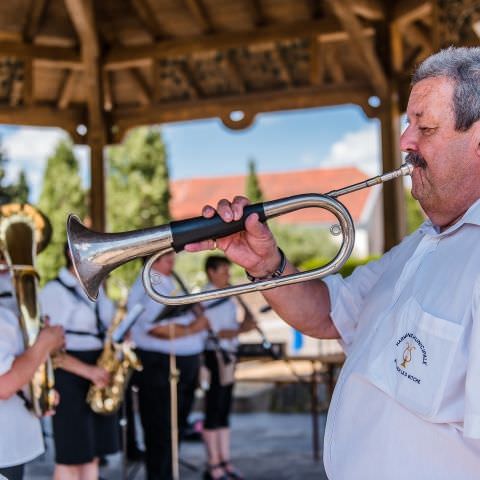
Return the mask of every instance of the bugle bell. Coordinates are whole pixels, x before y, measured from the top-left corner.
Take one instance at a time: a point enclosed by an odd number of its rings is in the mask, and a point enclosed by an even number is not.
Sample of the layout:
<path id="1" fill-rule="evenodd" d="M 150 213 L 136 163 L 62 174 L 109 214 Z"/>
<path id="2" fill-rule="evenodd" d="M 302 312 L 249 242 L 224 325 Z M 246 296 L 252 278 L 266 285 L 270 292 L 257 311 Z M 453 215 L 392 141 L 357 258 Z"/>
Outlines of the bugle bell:
<path id="1" fill-rule="evenodd" d="M 196 217 L 160 226 L 119 233 L 100 233 L 87 229 L 75 215 L 69 215 L 67 223 L 67 236 L 74 267 L 81 284 L 90 299 L 96 299 L 100 285 L 109 273 L 117 267 L 133 259 L 152 255 L 145 264 L 143 272 L 143 280 L 146 291 L 155 301 L 169 305 L 182 305 L 263 290 L 324 277 L 339 270 L 348 259 L 354 246 L 355 234 L 353 222 L 348 211 L 337 197 L 406 175 L 410 175 L 414 167 L 407 163 L 395 170 L 325 194 L 301 194 L 247 206 L 241 219 L 227 223 L 222 220 L 218 214 L 211 218 Z M 343 237 L 342 243 L 336 255 L 328 264 L 316 269 L 252 283 L 233 286 L 221 289 L 173 297 L 159 294 L 154 290 L 150 278 L 150 271 L 153 264 L 160 256 L 173 251 L 178 252 L 184 249 L 185 245 L 203 240 L 220 238 L 244 230 L 246 217 L 256 212 L 262 222 L 275 217 L 298 210 L 311 207 L 316 207 L 328 210 L 337 218 Z"/>

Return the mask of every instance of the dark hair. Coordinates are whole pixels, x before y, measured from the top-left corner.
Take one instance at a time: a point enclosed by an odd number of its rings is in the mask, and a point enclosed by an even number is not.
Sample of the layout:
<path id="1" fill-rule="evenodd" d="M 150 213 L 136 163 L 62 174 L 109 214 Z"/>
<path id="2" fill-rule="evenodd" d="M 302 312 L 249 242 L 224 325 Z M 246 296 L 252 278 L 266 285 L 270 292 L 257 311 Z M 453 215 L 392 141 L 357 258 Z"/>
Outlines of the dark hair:
<path id="1" fill-rule="evenodd" d="M 68 269 L 73 265 L 72 262 L 71 258 L 70 253 L 68 242 L 65 242 L 64 247 L 64 255 L 66 267 Z"/>
<path id="2" fill-rule="evenodd" d="M 216 270 L 219 266 L 224 265 L 229 265 L 232 263 L 226 257 L 218 255 L 211 255 L 206 258 L 205 265 L 205 271 L 212 270 Z"/>
<path id="3" fill-rule="evenodd" d="M 425 59 L 417 68 L 412 78 L 412 86 L 425 79 L 437 77 L 446 77 L 454 82 L 453 105 L 455 117 L 455 128 L 459 131 L 466 131 L 476 122 L 480 119 L 480 47 L 449 47 Z"/>

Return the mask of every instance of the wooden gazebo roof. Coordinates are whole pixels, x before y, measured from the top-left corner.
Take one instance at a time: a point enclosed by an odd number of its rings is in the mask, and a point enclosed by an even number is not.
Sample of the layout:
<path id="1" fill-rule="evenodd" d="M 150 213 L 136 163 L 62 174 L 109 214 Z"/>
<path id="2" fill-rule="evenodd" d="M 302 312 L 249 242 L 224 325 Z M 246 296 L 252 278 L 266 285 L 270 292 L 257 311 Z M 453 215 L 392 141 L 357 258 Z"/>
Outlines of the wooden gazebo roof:
<path id="1" fill-rule="evenodd" d="M 379 116 L 385 126 L 382 136 L 385 168 L 395 164 L 391 123 L 402 109 L 408 93 L 409 74 L 415 64 L 440 46 L 451 43 L 478 44 L 480 6 L 478 1 L 422 0 L 10 0 L 0 2 L 0 123 L 63 127 L 78 143 L 88 143 L 92 149 L 92 213 L 95 226 L 103 227 L 103 145 L 120 140 L 125 131 L 134 126 L 219 116 L 229 128 L 244 128 L 250 125 L 256 113 L 348 103 L 359 104 L 369 116 Z M 369 99 L 373 96 L 380 98 L 380 106 L 370 106 Z"/>

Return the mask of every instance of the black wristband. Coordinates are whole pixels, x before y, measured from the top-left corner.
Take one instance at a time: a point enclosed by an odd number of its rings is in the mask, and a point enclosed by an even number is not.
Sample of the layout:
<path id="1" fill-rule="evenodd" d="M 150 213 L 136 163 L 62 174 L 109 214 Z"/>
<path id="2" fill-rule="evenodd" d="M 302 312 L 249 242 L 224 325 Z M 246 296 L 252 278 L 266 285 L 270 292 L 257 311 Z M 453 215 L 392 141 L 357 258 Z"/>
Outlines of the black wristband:
<path id="1" fill-rule="evenodd" d="M 270 274 L 263 277 L 255 277 L 250 274 L 246 269 L 245 273 L 248 279 L 252 282 L 262 281 L 268 279 L 280 277 L 283 273 L 286 267 L 287 262 L 286 257 L 284 253 L 281 248 L 277 247 L 280 254 L 280 263 L 276 270 Z"/>

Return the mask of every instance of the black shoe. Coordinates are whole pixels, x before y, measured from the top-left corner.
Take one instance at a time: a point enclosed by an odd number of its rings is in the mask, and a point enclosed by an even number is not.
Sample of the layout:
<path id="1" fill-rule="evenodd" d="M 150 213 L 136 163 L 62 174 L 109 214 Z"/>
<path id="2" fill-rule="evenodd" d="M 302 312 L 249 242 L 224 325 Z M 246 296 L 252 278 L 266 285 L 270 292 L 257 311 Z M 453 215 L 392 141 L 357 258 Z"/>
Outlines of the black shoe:
<path id="1" fill-rule="evenodd" d="M 227 476 L 224 471 L 223 474 L 219 477 L 213 477 L 212 472 L 216 469 L 222 468 L 222 465 L 220 464 L 211 465 L 209 464 L 203 475 L 203 480 L 228 480 L 228 476 Z"/>
<path id="2" fill-rule="evenodd" d="M 220 466 L 224 469 L 226 478 L 229 480 L 245 480 L 242 474 L 233 468 L 233 467 L 230 462 L 229 462 L 224 461 L 220 463 Z M 231 467 L 228 470 L 227 467 Z"/>
<path id="3" fill-rule="evenodd" d="M 127 452 L 126 456 L 128 461 L 133 462 L 138 462 L 144 460 L 145 454 L 145 452 L 137 448 L 137 449 L 127 451 Z"/>

